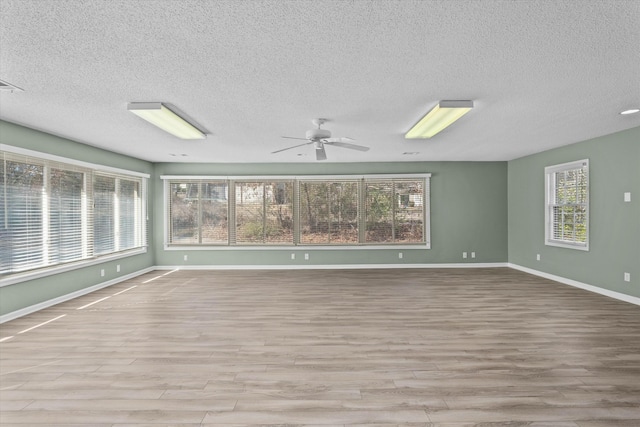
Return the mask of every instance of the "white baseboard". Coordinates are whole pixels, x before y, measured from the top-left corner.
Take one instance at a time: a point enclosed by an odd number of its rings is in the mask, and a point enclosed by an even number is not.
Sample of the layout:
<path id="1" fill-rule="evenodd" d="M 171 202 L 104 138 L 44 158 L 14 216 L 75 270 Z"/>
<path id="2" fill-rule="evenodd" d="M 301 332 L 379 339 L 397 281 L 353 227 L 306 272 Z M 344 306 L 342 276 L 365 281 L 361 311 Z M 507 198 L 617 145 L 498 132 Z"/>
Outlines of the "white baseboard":
<path id="1" fill-rule="evenodd" d="M 408 269 L 412 268 L 416 269 L 439 268 L 491 268 L 508 267 L 508 263 L 453 263 L 431 264 L 399 264 L 331 264 L 313 265 L 309 264 L 303 265 L 180 265 L 168 266 L 164 265 L 154 267 L 158 270 L 302 270 L 325 269 Z"/>
<path id="2" fill-rule="evenodd" d="M 90 293 L 98 290 L 136 277 L 143 274 L 153 271 L 156 268 L 151 267 L 104 282 L 67 294 L 36 304 L 0 316 L 0 324 L 35 312 L 52 306 Z"/>
<path id="3" fill-rule="evenodd" d="M 640 306 L 640 298 L 621 293 L 603 288 L 569 279 L 544 272 L 521 266 L 516 264 L 508 263 L 508 267 L 524 272 L 541 277 L 555 281 L 575 287 L 592 292 Z"/>

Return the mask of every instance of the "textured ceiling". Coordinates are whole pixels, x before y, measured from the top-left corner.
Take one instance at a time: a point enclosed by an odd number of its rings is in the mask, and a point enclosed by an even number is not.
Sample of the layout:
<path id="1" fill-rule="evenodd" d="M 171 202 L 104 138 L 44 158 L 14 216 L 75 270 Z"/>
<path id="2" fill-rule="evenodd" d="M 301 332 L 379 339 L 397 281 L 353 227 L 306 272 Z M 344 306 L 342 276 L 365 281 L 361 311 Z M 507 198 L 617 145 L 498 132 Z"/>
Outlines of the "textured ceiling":
<path id="1" fill-rule="evenodd" d="M 347 136 L 372 149 L 365 153 L 328 146 L 328 162 L 471 160 L 507 160 L 640 125 L 640 115 L 621 116 L 620 110 L 640 106 L 640 0 L 440 1 L 306 1 L 84 0 L 52 1 L 0 0 L 0 78 L 26 90 L 22 92 L 0 93 L 0 118 L 149 161 L 212 162 L 316 162 L 311 145 L 277 154 L 269 153 L 296 143 L 280 136 L 303 136 L 316 116 L 331 119 L 325 126 L 336 136 Z M 164 101 L 184 112 L 210 133 L 205 140 L 183 141 L 164 133 L 127 111 L 127 102 Z M 404 140 L 403 134 L 439 100 L 472 99 L 476 107 L 460 121 L 430 140 Z"/>

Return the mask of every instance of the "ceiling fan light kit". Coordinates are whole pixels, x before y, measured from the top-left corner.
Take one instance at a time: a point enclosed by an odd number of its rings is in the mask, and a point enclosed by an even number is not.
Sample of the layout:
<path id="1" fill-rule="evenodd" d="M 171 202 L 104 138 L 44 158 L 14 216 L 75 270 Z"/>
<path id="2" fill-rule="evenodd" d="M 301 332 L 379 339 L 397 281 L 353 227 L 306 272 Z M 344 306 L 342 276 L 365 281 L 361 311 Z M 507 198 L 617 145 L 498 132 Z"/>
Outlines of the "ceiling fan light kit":
<path id="1" fill-rule="evenodd" d="M 134 102 L 128 104 L 128 110 L 165 131 L 181 139 L 204 139 L 206 135 L 190 123 L 171 110 L 162 103 L 158 102 Z"/>
<path id="2" fill-rule="evenodd" d="M 415 125 L 405 134 L 405 139 L 423 139 L 430 138 L 440 132 L 453 123 L 473 108 L 473 101 L 467 100 L 460 100 L 458 101 L 441 101 L 431 110 Z"/>

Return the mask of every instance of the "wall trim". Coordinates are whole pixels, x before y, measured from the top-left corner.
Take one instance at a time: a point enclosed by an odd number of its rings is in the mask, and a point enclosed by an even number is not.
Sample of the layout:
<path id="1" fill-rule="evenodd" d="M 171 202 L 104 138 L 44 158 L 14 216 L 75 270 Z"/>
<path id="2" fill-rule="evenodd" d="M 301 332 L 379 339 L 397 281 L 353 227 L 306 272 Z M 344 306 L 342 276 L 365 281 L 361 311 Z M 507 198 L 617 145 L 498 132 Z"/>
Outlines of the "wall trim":
<path id="1" fill-rule="evenodd" d="M 0 324 L 7 322 L 52 306 L 90 293 L 98 290 L 121 282 L 155 270 L 154 266 L 141 270 L 104 282 L 85 288 L 36 304 L 8 313 L 4 315 L 0 316 Z"/>
<path id="2" fill-rule="evenodd" d="M 599 287 L 548 273 L 536 270 L 516 264 L 508 263 L 508 267 L 517 270 L 548 279 L 585 290 L 603 295 L 612 298 L 640 306 L 640 298 Z"/>
<path id="3" fill-rule="evenodd" d="M 170 266 L 168 265 L 156 266 L 155 269 L 162 270 L 300 270 L 323 269 L 404 269 L 413 268 L 417 269 L 440 268 L 504 268 L 508 267 L 508 263 L 452 263 L 430 264 L 399 264 L 321 264 L 315 265 L 311 264 L 299 265 L 176 265 Z"/>

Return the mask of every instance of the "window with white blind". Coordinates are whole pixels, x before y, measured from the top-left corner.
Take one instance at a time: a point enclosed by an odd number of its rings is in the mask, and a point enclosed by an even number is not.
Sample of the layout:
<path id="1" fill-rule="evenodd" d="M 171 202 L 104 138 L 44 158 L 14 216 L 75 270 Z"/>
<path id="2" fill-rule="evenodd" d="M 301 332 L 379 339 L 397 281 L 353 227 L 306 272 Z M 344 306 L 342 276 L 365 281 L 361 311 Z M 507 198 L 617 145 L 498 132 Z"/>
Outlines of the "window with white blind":
<path id="1" fill-rule="evenodd" d="M 299 211 L 300 235 L 299 243 L 304 244 L 340 245 L 345 244 L 359 244 L 359 182 L 355 180 L 341 180 L 301 180 L 299 184 L 300 192 L 300 207 Z"/>
<path id="2" fill-rule="evenodd" d="M 235 217 L 235 226 L 232 230 L 236 234 L 232 238 L 238 245 L 269 244 L 293 244 L 293 181 L 288 181 L 234 181 L 235 191 L 234 211 Z"/>
<path id="3" fill-rule="evenodd" d="M 93 229 L 94 251 L 96 255 L 121 251 L 141 246 L 142 240 L 142 227 L 143 223 L 140 219 L 141 211 L 141 179 L 114 175 L 108 175 L 96 173 L 94 177 L 93 188 Z"/>
<path id="4" fill-rule="evenodd" d="M 169 183 L 169 192 L 168 217 L 170 218 L 169 243 L 186 245 L 201 244 L 228 244 L 228 198 L 229 194 L 226 181 L 218 180 L 182 180 Z"/>
<path id="5" fill-rule="evenodd" d="M 146 244 L 145 209 L 143 190 L 146 184 L 143 173 L 136 176 L 93 169 L 91 164 L 70 160 L 66 162 L 56 156 L 44 155 L 37 157 L 37 153 L 21 154 L 22 150 L 11 152 L 2 150 L 0 157 L 0 275 L 5 275 L 56 266 L 69 263 L 96 259 L 97 257 L 133 249 L 144 248 Z"/>
<path id="6" fill-rule="evenodd" d="M 589 163 L 586 159 L 578 161 L 546 167 L 545 171 L 546 193 L 545 201 L 546 205 L 545 214 L 545 244 L 547 245 L 584 250 L 588 250 L 589 246 L 588 236 L 589 230 L 588 224 L 589 204 Z"/>
<path id="7" fill-rule="evenodd" d="M 360 176 L 246 177 L 182 177 L 164 176 L 167 214 L 165 243 L 167 247 L 196 246 L 261 246 L 265 245 L 298 246 L 342 246 L 419 245 L 429 247 L 429 174 L 422 175 Z"/>
<path id="8" fill-rule="evenodd" d="M 424 243 L 424 225 L 425 221 L 424 198 L 424 180 L 408 179 L 396 179 L 392 180 L 378 179 L 365 180 L 366 220 L 366 242 L 372 244 L 395 243 Z"/>

